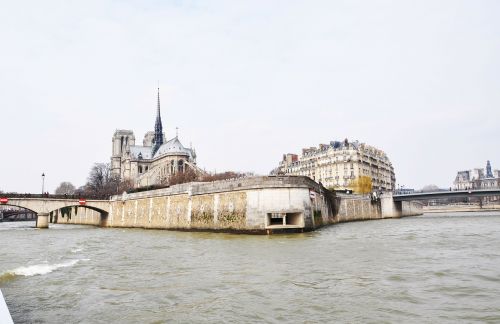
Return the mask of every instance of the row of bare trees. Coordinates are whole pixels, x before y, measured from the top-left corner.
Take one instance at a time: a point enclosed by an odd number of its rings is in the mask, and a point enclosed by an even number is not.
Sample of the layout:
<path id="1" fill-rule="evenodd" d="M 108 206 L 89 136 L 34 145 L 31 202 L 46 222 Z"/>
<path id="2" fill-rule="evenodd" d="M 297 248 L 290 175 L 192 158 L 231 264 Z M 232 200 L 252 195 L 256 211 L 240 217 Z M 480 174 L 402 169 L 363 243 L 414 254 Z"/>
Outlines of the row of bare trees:
<path id="1" fill-rule="evenodd" d="M 197 173 L 189 167 L 186 171 L 177 173 L 173 175 L 168 179 L 163 182 L 163 184 L 168 186 L 185 183 L 192 182 L 208 182 L 238 178 L 248 176 L 248 174 L 240 173 L 238 172 L 228 171 L 221 173 L 216 173 L 212 174 L 206 173 Z"/>
<path id="2" fill-rule="evenodd" d="M 111 171 L 111 167 L 109 163 L 95 163 L 91 169 L 85 185 L 77 189 L 71 182 L 62 182 L 54 192 L 58 195 L 76 195 L 84 197 L 92 197 L 107 198 L 112 195 L 119 194 L 125 191 L 129 192 L 134 190 L 134 185 L 132 181 L 120 181 L 119 176 L 113 175 Z M 208 182 L 220 180 L 224 180 L 243 177 L 249 174 L 230 171 L 212 174 L 196 172 L 192 168 L 188 168 L 183 172 L 179 172 L 171 176 L 159 185 L 149 187 L 144 189 L 152 189 L 163 188 L 174 185 L 191 182 Z"/>
<path id="3" fill-rule="evenodd" d="M 69 182 L 62 182 L 55 191 L 55 194 L 60 195 L 76 195 L 86 197 L 107 198 L 112 195 L 114 195 L 133 188 L 133 184 L 129 181 L 120 181 L 119 177 L 112 174 L 110 163 L 95 163 L 91 169 L 85 185 L 77 188 Z"/>

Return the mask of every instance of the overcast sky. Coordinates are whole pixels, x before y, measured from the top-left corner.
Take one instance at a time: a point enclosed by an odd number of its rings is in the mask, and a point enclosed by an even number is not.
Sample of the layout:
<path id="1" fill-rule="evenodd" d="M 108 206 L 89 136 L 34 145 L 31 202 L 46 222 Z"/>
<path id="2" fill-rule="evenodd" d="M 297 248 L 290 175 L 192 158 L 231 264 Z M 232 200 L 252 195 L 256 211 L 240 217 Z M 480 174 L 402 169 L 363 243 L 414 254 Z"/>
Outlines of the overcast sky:
<path id="1" fill-rule="evenodd" d="M 2 148 L 0 162 L 0 191 L 41 192 L 41 173 L 46 173 L 46 190 L 53 192 L 60 182 L 69 181 L 78 186 L 83 185 L 94 162 L 110 162 L 114 129 L 132 129 L 139 144 L 145 133 L 154 128 L 157 79 L 160 83 L 163 125 L 169 139 L 174 136 L 177 126 L 184 146 L 193 145 L 197 152 L 199 166 L 211 171 L 236 170 L 266 174 L 277 165 L 284 152 L 300 152 L 301 148 L 346 138 L 363 142 L 384 150 L 394 165 L 398 184 L 416 188 L 429 184 L 450 187 L 458 170 L 485 166 L 487 158 L 491 160 L 493 168 L 500 168 L 500 1 L 461 0 L 377 1 L 373 0 L 283 1 L 4 1 L 0 5 L 0 132 Z"/>

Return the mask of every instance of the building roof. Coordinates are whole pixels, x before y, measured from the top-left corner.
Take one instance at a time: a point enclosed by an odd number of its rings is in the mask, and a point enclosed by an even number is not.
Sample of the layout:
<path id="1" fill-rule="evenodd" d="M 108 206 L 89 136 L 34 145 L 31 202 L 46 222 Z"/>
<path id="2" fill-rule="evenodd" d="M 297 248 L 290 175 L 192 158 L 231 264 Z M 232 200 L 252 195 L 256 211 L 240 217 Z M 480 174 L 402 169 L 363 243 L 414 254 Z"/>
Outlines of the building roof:
<path id="1" fill-rule="evenodd" d="M 190 159 L 196 159 L 196 154 L 194 150 L 189 148 L 185 148 L 179 140 L 178 137 L 175 137 L 160 146 L 156 152 L 152 155 L 152 147 L 148 146 L 130 146 L 130 155 L 131 159 L 138 160 L 149 160 L 165 155 L 180 155 L 188 157 Z"/>
<path id="2" fill-rule="evenodd" d="M 130 146 L 130 154 L 132 159 L 143 159 L 147 160 L 152 158 L 151 153 L 152 152 L 151 147 L 139 146 Z"/>
<path id="3" fill-rule="evenodd" d="M 179 140 L 178 137 L 176 137 L 172 139 L 161 145 L 153 157 L 154 158 L 158 157 L 162 155 L 183 155 L 187 156 L 191 158 L 195 158 L 195 154 L 193 150 L 191 149 L 185 148 Z"/>

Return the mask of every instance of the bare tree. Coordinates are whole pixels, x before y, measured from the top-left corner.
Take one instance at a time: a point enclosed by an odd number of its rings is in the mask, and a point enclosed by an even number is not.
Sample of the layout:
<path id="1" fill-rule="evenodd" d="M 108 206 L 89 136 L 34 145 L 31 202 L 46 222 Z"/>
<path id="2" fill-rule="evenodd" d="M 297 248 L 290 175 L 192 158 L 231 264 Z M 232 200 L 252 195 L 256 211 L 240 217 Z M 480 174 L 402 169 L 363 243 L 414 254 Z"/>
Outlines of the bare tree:
<path id="1" fill-rule="evenodd" d="M 58 195 L 63 195 L 68 194 L 66 195 L 71 195 L 75 193 L 75 187 L 72 183 L 68 182 L 62 182 L 55 191 L 55 194 Z"/>
<path id="2" fill-rule="evenodd" d="M 250 173 L 246 174 L 232 171 L 228 171 L 221 173 L 208 174 L 206 173 L 199 173 L 191 168 L 187 168 L 184 172 L 179 172 L 172 175 L 164 180 L 159 187 L 166 186 L 170 186 L 178 184 L 186 183 L 191 182 L 207 182 L 230 179 L 239 178 L 252 175 L 254 175 Z"/>
<path id="3" fill-rule="evenodd" d="M 95 163 L 90 172 L 87 183 L 87 187 L 92 190 L 96 191 L 101 191 L 109 181 L 111 177 L 111 172 L 109 163 Z"/>
<path id="4" fill-rule="evenodd" d="M 115 194 L 117 193 L 119 188 L 120 182 L 119 178 L 111 174 L 111 168 L 109 163 L 95 163 L 90 172 L 85 189 L 86 192 L 93 195 L 105 196 Z"/>
<path id="5" fill-rule="evenodd" d="M 124 192 L 124 191 L 128 191 L 134 188 L 134 184 L 132 180 L 126 180 L 119 182 L 117 192 L 118 194 Z"/>
<path id="6" fill-rule="evenodd" d="M 202 175 L 199 181 L 208 182 L 221 180 L 225 180 L 237 178 L 241 178 L 247 176 L 247 174 L 231 171 L 224 171 L 226 172 L 219 173 Z"/>
<path id="7" fill-rule="evenodd" d="M 84 186 L 80 186 L 79 188 L 75 189 L 74 194 L 75 195 L 83 196 L 87 191 L 86 188 L 85 184 Z"/>
<path id="8" fill-rule="evenodd" d="M 183 172 L 179 172 L 171 176 L 170 176 L 166 182 L 169 185 L 173 185 L 191 182 L 199 180 L 198 179 L 197 173 L 190 168 Z"/>

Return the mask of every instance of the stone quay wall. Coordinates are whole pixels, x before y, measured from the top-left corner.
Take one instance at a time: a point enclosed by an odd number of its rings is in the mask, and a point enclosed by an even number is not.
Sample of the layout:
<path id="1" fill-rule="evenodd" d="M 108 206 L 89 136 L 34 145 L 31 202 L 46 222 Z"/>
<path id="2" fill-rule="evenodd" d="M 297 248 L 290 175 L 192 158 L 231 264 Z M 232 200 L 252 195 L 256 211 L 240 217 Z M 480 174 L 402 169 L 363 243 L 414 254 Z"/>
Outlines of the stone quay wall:
<path id="1" fill-rule="evenodd" d="M 110 200 L 109 214 L 101 216 L 106 219 L 99 219 L 91 212 L 81 207 L 71 218 L 58 216 L 57 223 L 90 224 L 112 227 L 145 228 L 158 229 L 261 233 L 310 231 L 335 222 L 335 201 L 328 190 L 306 177 L 284 176 L 282 177 L 254 177 L 204 183 L 191 183 L 176 185 L 168 188 L 114 196 Z"/>
<path id="2" fill-rule="evenodd" d="M 365 220 L 378 219 L 382 219 L 382 212 L 381 205 L 380 201 L 373 201 L 365 195 L 339 195 L 339 211 L 336 217 L 336 222 L 344 222 Z"/>
<path id="3" fill-rule="evenodd" d="M 354 195 L 336 195 L 307 177 L 297 176 L 272 176 L 270 177 L 254 177 L 204 183 L 190 183 L 172 186 L 168 188 L 114 196 L 110 200 L 109 214 L 104 214 L 82 207 L 72 207 L 70 216 L 68 210 L 55 212 L 50 215 L 52 222 L 71 224 L 84 224 L 111 227 L 146 228 L 157 229 L 254 233 L 299 232 L 315 230 L 323 226 L 341 222 L 400 217 L 419 214 L 418 206 L 407 202 L 394 203 L 391 194 L 382 196 L 379 201 L 372 201 L 368 196 Z"/>
<path id="4" fill-rule="evenodd" d="M 422 213 L 422 205 L 417 202 L 411 202 L 407 201 L 403 202 L 394 202 L 391 193 L 385 193 L 380 196 L 378 200 L 374 201 L 367 195 L 353 195 L 339 194 L 337 197 L 338 208 L 339 210 L 335 218 L 336 222 L 344 222 L 381 219 L 390 218 L 396 218 L 421 215 Z"/>

